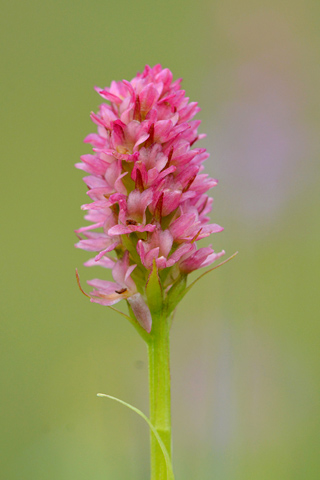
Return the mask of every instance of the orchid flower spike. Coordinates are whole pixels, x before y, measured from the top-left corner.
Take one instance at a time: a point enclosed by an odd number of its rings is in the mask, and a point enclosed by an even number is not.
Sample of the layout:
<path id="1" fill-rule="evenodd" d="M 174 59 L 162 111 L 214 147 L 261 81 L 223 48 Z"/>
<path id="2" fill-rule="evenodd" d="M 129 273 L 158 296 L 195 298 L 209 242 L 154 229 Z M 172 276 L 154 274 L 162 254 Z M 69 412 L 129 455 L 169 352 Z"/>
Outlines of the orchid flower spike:
<path id="1" fill-rule="evenodd" d="M 114 282 L 95 278 L 87 283 L 94 288 L 89 295 L 92 302 L 110 306 L 124 299 L 130 304 L 129 312 L 147 333 L 152 332 L 152 320 L 156 308 L 166 308 L 168 314 L 174 309 L 186 284 L 186 277 L 190 272 L 208 266 L 225 254 L 224 250 L 215 254 L 211 246 L 198 248 L 197 241 L 223 230 L 221 226 L 209 223 L 209 214 L 213 200 L 205 193 L 219 182 L 202 173 L 204 161 L 210 156 L 204 148 L 192 148 L 195 142 L 204 136 L 197 133 L 201 121 L 192 119 L 200 110 L 196 102 L 190 102 L 180 87 L 181 79 L 174 81 L 170 70 L 157 65 L 152 68 L 147 65 L 143 71 L 130 81 L 112 82 L 110 87 L 95 89 L 105 101 L 100 105 L 98 113 L 92 113 L 91 118 L 97 126 L 97 133 L 89 134 L 84 141 L 93 144 L 93 154 L 83 155 L 76 167 L 88 173 L 84 178 L 91 202 L 82 206 L 90 224 L 75 231 L 80 239 L 76 247 L 96 253 L 94 258 L 85 263 L 86 267 L 98 265 L 111 270 Z M 152 288 L 162 297 L 160 302 L 153 302 Z M 157 278 L 156 286 L 150 277 Z"/>

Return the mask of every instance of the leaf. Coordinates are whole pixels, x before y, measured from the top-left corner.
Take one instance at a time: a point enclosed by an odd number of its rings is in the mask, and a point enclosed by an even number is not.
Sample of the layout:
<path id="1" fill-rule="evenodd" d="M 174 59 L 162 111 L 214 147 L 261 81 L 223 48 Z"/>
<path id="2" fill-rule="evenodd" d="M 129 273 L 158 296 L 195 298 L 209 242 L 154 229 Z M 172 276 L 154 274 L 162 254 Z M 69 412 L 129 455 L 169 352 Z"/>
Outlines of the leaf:
<path id="1" fill-rule="evenodd" d="M 127 403 L 122 400 L 112 396 L 106 394 L 98 393 L 97 396 L 101 397 L 105 397 L 115 401 L 126 406 L 127 407 L 132 410 L 145 420 L 151 430 L 156 438 L 163 453 L 165 460 L 167 468 L 167 480 L 174 480 L 174 476 L 172 468 L 172 464 L 167 450 L 161 438 L 156 429 L 152 424 L 145 414 L 135 407 Z"/>
<path id="2" fill-rule="evenodd" d="M 161 283 L 159 278 L 156 263 L 153 259 L 153 266 L 147 281 L 146 288 L 146 294 L 148 302 L 148 305 L 150 309 L 152 316 L 155 316 L 161 314 L 163 307 L 163 295 Z"/>

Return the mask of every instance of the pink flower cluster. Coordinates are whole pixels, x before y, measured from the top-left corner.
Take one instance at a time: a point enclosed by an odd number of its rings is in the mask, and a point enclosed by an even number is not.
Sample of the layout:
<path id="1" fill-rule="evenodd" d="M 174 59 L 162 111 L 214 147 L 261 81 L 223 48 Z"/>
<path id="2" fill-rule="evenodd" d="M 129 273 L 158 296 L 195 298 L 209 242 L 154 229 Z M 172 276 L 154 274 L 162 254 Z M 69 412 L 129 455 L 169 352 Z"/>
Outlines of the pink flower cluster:
<path id="1" fill-rule="evenodd" d="M 204 160 L 210 155 L 202 148 L 191 148 L 197 139 L 204 137 L 197 133 L 200 120 L 191 120 L 199 110 L 196 102 L 190 102 L 180 87 L 181 79 L 173 81 L 172 72 L 157 65 L 152 68 L 148 66 L 131 81 L 112 82 L 109 88 L 96 88 L 97 92 L 109 103 L 101 103 L 98 114 L 92 113 L 91 117 L 99 132 L 88 135 L 84 141 L 93 144 L 94 154 L 83 155 L 76 167 L 88 173 L 84 180 L 89 189 L 87 193 L 92 202 L 81 207 L 88 212 L 85 217 L 91 224 L 76 231 L 80 239 L 75 247 L 98 253 L 94 258 L 85 263 L 86 267 L 97 265 L 111 269 L 115 282 L 96 279 L 88 282 L 94 289 L 90 295 L 91 301 L 106 305 L 112 305 L 123 299 L 127 299 L 137 319 L 144 329 L 150 332 L 152 320 L 145 294 L 145 287 L 151 269 L 156 265 L 164 292 L 168 292 L 180 278 L 197 269 L 208 266 L 225 252 L 215 253 L 211 247 L 197 248 L 197 241 L 224 229 L 216 224 L 208 224 L 212 201 L 205 193 L 218 182 L 202 172 Z"/>

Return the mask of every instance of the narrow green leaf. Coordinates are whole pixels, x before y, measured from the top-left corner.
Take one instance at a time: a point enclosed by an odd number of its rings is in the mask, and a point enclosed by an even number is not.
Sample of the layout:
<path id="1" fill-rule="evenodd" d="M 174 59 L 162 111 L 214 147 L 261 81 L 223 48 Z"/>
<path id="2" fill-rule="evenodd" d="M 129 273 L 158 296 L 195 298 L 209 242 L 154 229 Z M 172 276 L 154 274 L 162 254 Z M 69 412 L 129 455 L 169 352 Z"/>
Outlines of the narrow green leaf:
<path id="1" fill-rule="evenodd" d="M 105 397 L 115 401 L 127 407 L 132 410 L 145 420 L 149 427 L 152 431 L 156 438 L 163 453 L 165 460 L 167 468 L 167 480 L 174 480 L 174 476 L 173 472 L 172 465 L 169 455 L 165 446 L 161 438 L 156 429 L 152 424 L 145 414 L 135 407 L 115 397 L 106 394 L 98 393 L 97 396 L 101 397 Z"/>
<path id="2" fill-rule="evenodd" d="M 163 306 L 163 295 L 161 283 L 159 278 L 156 263 L 154 259 L 152 269 L 149 275 L 146 286 L 146 294 L 148 303 L 152 316 L 161 314 Z"/>

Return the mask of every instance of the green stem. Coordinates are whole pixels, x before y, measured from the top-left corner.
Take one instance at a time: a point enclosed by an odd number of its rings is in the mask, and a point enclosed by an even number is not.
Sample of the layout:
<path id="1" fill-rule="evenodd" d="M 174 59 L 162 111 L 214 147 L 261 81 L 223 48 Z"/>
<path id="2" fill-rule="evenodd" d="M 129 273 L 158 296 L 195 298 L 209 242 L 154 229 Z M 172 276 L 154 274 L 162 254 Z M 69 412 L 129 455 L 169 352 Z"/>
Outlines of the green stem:
<path id="1" fill-rule="evenodd" d="M 170 384 L 170 354 L 169 337 L 170 331 L 169 318 L 166 317 L 166 312 L 161 313 L 163 314 L 153 317 L 152 337 L 148 343 L 149 361 L 149 381 L 150 403 L 150 420 L 160 436 L 166 448 L 171 460 L 171 407 Z M 151 432 L 151 480 L 165 480 L 167 477 L 167 468 L 163 453 L 155 436 Z"/>

